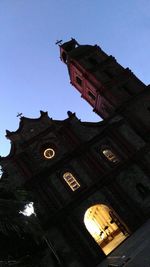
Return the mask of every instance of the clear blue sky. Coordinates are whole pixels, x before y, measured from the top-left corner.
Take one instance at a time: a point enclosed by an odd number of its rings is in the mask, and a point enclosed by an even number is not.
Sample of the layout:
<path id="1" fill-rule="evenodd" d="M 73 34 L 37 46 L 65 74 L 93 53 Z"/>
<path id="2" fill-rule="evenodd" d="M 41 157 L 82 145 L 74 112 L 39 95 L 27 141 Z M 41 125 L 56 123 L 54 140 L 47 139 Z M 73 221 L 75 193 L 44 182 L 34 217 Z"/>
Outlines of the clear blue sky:
<path id="1" fill-rule="evenodd" d="M 125 67 L 131 68 L 134 73 L 146 84 L 150 83 L 150 78 L 149 74 L 150 66 L 150 0 L 0 0 L 0 101 L 0 155 L 8 155 L 10 148 L 10 143 L 5 137 L 5 130 L 16 131 L 19 125 L 19 120 L 16 116 L 18 112 L 22 112 L 24 116 L 33 118 L 39 117 L 39 110 L 48 111 L 50 116 L 54 119 L 66 119 L 68 110 L 75 111 L 78 117 L 83 121 L 98 121 L 99 119 L 85 101 L 81 99 L 79 94 L 70 84 L 66 66 L 62 64 L 59 58 L 59 51 L 54 42 L 58 39 L 62 39 L 66 41 L 73 37 L 77 39 L 80 44 L 97 44 L 108 53 L 116 57 L 117 61 Z"/>

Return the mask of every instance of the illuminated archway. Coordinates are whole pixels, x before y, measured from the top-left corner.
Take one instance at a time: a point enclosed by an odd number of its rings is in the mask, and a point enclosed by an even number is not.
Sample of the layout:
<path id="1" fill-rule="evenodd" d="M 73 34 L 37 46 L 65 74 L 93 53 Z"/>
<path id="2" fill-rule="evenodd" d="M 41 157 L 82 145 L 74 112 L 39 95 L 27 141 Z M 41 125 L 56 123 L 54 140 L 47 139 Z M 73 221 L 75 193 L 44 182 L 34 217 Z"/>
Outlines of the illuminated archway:
<path id="1" fill-rule="evenodd" d="M 84 219 L 84 223 L 87 229 L 94 239 L 98 244 L 106 255 L 107 255 L 126 239 L 129 235 L 129 233 L 127 229 L 118 216 L 112 209 L 105 205 L 101 204 L 98 204 L 91 207 L 85 212 Z"/>

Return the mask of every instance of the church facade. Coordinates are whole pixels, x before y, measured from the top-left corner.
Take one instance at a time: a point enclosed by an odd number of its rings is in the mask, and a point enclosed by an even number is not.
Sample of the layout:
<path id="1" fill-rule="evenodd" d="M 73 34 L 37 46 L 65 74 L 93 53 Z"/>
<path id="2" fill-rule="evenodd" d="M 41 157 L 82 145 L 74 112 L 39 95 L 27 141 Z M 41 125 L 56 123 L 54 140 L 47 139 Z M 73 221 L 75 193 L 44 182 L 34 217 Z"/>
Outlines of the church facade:
<path id="1" fill-rule="evenodd" d="M 67 65 L 72 85 L 80 92 L 82 96 L 104 120 L 97 123 L 81 122 L 74 113 L 68 111 L 68 117 L 64 121 L 54 120 L 48 116 L 47 112 L 41 111 L 39 119 L 32 119 L 21 117 L 19 127 L 16 132 L 7 131 L 7 138 L 11 140 L 11 150 L 9 156 L 1 158 L 0 163 L 13 190 L 19 186 L 31 191 L 39 207 L 38 217 L 46 236 L 50 242 L 55 255 L 58 261 L 53 266 L 84 267 L 97 266 L 102 260 L 131 235 L 149 218 L 150 210 L 150 145 L 149 141 L 150 121 L 150 88 L 142 83 L 131 71 L 120 66 L 113 57 L 106 54 L 97 46 L 80 45 L 73 39 L 60 45 L 60 58 Z"/>

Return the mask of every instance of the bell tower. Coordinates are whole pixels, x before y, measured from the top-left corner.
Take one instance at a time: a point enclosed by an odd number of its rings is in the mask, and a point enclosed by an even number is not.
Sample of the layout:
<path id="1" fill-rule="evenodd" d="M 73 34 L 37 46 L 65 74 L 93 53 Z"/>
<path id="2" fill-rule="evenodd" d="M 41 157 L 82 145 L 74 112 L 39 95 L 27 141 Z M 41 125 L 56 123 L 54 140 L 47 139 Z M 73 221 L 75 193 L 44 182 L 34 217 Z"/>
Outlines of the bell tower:
<path id="1" fill-rule="evenodd" d="M 63 62 L 67 65 L 69 73 L 70 79 L 71 84 L 78 90 L 83 98 L 93 107 L 93 111 L 100 115 L 103 119 L 107 119 L 116 113 L 119 109 L 128 105 L 127 103 L 146 88 L 146 85 L 141 82 L 130 70 L 129 68 L 124 68 L 116 61 L 114 57 L 105 53 L 99 46 L 95 45 L 79 45 L 75 39 L 71 39 L 71 41 L 65 43 L 60 46 L 60 57 Z"/>

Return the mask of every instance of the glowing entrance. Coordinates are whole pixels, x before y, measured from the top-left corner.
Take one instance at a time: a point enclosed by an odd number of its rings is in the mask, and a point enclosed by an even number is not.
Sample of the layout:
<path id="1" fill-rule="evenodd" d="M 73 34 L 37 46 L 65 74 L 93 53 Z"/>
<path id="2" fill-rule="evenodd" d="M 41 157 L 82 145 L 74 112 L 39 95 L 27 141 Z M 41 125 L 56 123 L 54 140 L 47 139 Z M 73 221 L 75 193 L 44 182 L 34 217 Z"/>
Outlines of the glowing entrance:
<path id="1" fill-rule="evenodd" d="M 125 226 L 120 220 L 116 213 L 111 209 L 107 206 L 102 204 L 98 204 L 91 207 L 86 211 L 84 218 L 84 222 L 87 229 L 106 255 L 107 255 L 113 250 L 124 240 L 129 236 L 129 234 Z"/>

